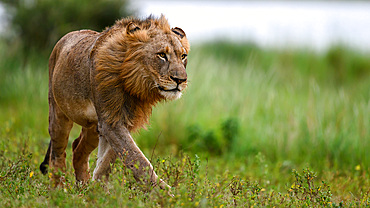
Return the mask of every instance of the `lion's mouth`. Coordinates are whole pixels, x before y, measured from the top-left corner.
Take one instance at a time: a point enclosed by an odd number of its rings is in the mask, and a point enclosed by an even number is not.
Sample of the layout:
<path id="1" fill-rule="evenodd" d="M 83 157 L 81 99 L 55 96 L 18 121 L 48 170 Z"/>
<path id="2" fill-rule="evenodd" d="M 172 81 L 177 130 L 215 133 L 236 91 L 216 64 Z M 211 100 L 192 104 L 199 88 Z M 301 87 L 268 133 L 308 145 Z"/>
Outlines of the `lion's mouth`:
<path id="1" fill-rule="evenodd" d="M 177 87 L 173 89 L 165 89 L 164 87 L 160 86 L 158 86 L 158 89 L 162 91 L 169 92 L 180 92 L 180 88 L 179 90 L 178 87 Z"/>
<path id="2" fill-rule="evenodd" d="M 176 86 L 171 86 L 175 88 L 170 89 L 159 85 L 158 88 L 160 94 L 165 98 L 169 100 L 175 100 L 181 97 L 182 93 L 182 87 L 178 85 L 175 87 Z"/>

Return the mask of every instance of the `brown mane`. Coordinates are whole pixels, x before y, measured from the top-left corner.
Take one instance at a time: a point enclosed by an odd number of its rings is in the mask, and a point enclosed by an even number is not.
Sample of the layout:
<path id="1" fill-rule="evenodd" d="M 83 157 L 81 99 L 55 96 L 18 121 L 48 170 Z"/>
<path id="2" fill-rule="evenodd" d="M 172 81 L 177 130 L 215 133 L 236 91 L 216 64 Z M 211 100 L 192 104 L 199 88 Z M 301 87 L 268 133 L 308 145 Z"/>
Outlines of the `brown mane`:
<path id="1" fill-rule="evenodd" d="M 122 121 L 126 122 L 125 125 L 130 131 L 143 127 L 148 122 L 154 105 L 164 98 L 152 86 L 155 84 L 145 76 L 151 76 L 143 69 L 142 58 L 142 46 L 160 31 L 167 33 L 171 33 L 170 27 L 166 19 L 163 16 L 158 19 L 149 18 L 145 20 L 134 19 L 132 18 L 119 20 L 114 25 L 103 32 L 96 45 L 93 51 L 94 55 L 96 72 L 95 78 L 97 85 L 97 90 L 100 92 L 102 101 L 107 109 L 103 109 L 104 115 L 108 122 L 114 126 L 117 122 Z M 127 33 L 126 28 L 129 23 L 134 23 L 142 29 L 134 33 Z"/>

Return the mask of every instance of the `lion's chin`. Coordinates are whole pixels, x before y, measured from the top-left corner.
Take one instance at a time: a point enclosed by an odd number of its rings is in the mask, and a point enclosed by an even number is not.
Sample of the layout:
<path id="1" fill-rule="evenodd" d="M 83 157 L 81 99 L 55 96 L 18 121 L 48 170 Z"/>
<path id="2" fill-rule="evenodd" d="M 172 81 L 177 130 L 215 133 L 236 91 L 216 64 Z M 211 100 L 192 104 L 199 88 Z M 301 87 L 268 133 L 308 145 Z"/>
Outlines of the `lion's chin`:
<path id="1" fill-rule="evenodd" d="M 178 90 L 172 91 L 164 91 L 160 90 L 160 94 L 168 100 L 175 100 L 180 98 L 182 94 L 183 93 Z"/>

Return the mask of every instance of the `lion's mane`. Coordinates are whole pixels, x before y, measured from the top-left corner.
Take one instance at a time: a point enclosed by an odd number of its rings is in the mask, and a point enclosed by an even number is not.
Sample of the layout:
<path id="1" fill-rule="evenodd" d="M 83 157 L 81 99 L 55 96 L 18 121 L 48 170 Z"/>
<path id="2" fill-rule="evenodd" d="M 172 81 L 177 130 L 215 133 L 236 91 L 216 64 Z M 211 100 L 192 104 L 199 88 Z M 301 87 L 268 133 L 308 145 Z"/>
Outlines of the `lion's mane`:
<path id="1" fill-rule="evenodd" d="M 164 33 L 171 33 L 171 29 L 166 19 L 163 16 L 158 19 L 150 18 L 143 20 L 128 18 L 117 21 L 112 27 L 106 29 L 97 40 L 93 49 L 91 55 L 95 69 L 95 74 L 93 74 L 98 92 L 99 92 L 103 110 L 103 115 L 107 122 L 114 126 L 118 121 L 123 121 L 125 126 L 131 131 L 143 127 L 149 120 L 152 110 L 152 106 L 165 97 L 160 95 L 155 87 L 152 79 L 147 78 L 152 75 L 145 70 L 145 64 L 144 56 L 146 51 L 142 48 L 160 31 Z M 186 50 L 189 51 L 189 45 L 186 39 L 181 39 L 181 42 Z M 130 23 L 134 23 L 133 28 L 127 27 Z M 127 29 L 132 31 L 126 31 Z"/>

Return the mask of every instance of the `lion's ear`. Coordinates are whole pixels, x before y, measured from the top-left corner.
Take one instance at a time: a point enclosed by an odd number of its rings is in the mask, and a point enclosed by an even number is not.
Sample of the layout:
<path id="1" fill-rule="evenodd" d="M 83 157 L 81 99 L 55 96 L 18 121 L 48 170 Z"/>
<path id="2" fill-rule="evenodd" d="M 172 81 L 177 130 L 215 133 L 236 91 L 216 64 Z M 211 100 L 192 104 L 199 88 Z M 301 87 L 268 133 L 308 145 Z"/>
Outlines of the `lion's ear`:
<path id="1" fill-rule="evenodd" d="M 126 29 L 126 33 L 129 34 L 131 34 L 138 30 L 141 30 L 141 28 L 137 26 L 137 25 L 132 22 L 131 22 L 127 25 Z"/>
<path id="2" fill-rule="evenodd" d="M 174 28 L 172 28 L 172 32 L 173 32 L 177 35 L 182 39 L 183 37 L 187 37 L 186 36 L 185 32 L 180 28 L 176 27 Z"/>

